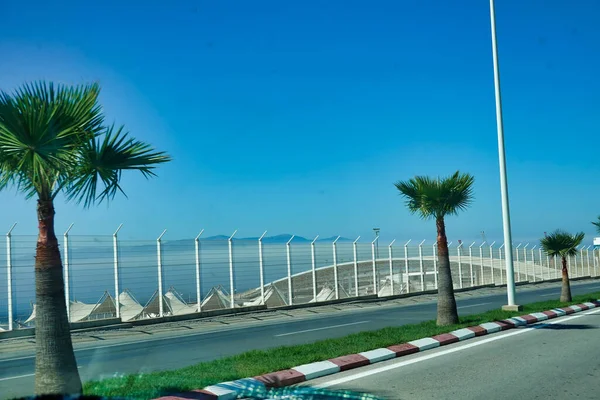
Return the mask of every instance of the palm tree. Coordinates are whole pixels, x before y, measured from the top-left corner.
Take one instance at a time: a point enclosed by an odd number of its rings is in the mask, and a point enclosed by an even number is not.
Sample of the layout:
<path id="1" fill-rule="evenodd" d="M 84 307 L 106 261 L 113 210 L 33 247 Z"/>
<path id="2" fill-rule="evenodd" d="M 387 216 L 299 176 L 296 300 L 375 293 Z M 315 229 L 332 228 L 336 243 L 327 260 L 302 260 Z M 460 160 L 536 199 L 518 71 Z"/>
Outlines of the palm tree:
<path id="1" fill-rule="evenodd" d="M 463 174 L 458 171 L 449 177 L 436 179 L 425 176 L 417 176 L 407 181 L 401 181 L 394 184 L 406 201 L 406 205 L 410 212 L 419 214 L 423 219 L 435 219 L 437 232 L 438 266 L 439 266 L 437 320 L 437 325 L 451 325 L 459 322 L 452 280 L 445 223 L 445 216 L 450 215 L 457 215 L 459 211 L 466 210 L 473 200 L 473 189 L 474 177 L 469 174 Z"/>
<path id="2" fill-rule="evenodd" d="M 599 235 L 600 233 L 600 216 L 598 216 L 597 219 L 597 221 L 593 221 L 592 224 L 596 226 L 596 231 Z"/>
<path id="3" fill-rule="evenodd" d="M 573 235 L 561 230 L 556 230 L 540 240 L 542 248 L 551 257 L 556 256 L 556 257 L 560 256 L 562 263 L 562 285 L 560 299 L 561 302 L 568 302 L 572 301 L 567 264 L 567 257 L 573 256 L 577 254 L 577 248 L 583 240 L 585 235 L 582 231 L 574 235 Z"/>
<path id="4" fill-rule="evenodd" d="M 155 165 L 171 160 L 165 153 L 154 151 L 150 145 L 131 138 L 123 129 L 105 125 L 101 107 L 98 102 L 100 89 L 97 84 L 74 86 L 56 85 L 44 82 L 23 85 L 12 93 L 0 91 L 0 190 L 13 187 L 27 198 L 37 197 L 38 234 L 35 261 L 36 303 L 36 343 L 35 394 L 80 393 L 82 388 L 72 344 L 66 308 L 62 262 L 54 226 L 54 201 L 59 193 L 85 207 L 113 198 L 116 193 L 123 191 L 119 183 L 123 170 L 138 170 L 146 177 L 154 176 Z"/>

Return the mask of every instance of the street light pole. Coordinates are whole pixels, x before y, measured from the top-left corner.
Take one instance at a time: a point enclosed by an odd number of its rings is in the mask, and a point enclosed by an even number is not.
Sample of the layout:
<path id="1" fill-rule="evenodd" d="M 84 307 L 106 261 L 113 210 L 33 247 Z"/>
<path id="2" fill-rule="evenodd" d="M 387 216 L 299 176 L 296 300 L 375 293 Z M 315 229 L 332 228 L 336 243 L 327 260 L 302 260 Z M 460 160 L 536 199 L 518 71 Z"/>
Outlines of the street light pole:
<path id="1" fill-rule="evenodd" d="M 505 152 L 501 95 L 496 30 L 495 9 L 494 0 L 490 0 L 490 9 L 491 31 L 494 75 L 497 126 L 499 161 L 503 226 L 505 250 L 507 256 L 505 258 L 506 266 L 507 292 L 508 304 L 502 307 L 504 310 L 521 310 L 521 306 L 516 305 L 515 300 L 515 293 L 514 270 L 512 255 L 512 245 L 509 203 Z"/>

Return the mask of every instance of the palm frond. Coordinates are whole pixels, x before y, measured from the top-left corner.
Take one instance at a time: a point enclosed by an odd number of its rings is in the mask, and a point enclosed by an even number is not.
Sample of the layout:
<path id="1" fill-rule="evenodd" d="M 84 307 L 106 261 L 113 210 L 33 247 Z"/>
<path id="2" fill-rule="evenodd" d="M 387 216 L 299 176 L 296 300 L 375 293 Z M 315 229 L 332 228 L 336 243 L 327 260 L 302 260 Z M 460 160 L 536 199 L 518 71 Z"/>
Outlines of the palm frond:
<path id="1" fill-rule="evenodd" d="M 597 221 L 593 221 L 592 224 L 596 227 L 596 231 L 599 235 L 600 233 L 600 216 L 598 216 L 597 219 Z"/>
<path id="2" fill-rule="evenodd" d="M 11 94 L 0 90 L 0 151 L 3 155 L 0 161 L 0 190 L 15 183 L 19 191 L 23 191 L 29 196 L 36 193 L 42 198 L 50 198 L 59 176 L 56 172 L 68 169 L 73 157 L 73 150 L 99 133 L 103 120 L 101 109 L 97 101 L 100 89 L 97 84 L 81 86 L 68 86 L 42 82 L 23 85 Z"/>
<path id="3" fill-rule="evenodd" d="M 562 257 L 573 256 L 577 254 L 577 248 L 581 243 L 586 235 L 582 232 L 571 234 L 565 231 L 558 229 L 539 240 L 544 251 L 550 256 L 558 256 Z"/>
<path id="4" fill-rule="evenodd" d="M 400 193 L 405 199 L 406 205 L 411 213 L 418 213 L 423 219 L 442 217 L 446 215 L 454 215 L 461 211 L 466 210 L 473 200 L 473 191 L 474 177 L 469 174 L 463 174 L 458 171 L 449 177 L 436 179 L 426 176 L 417 176 L 406 181 L 400 181 L 394 184 Z"/>
<path id="5" fill-rule="evenodd" d="M 164 152 L 156 151 L 148 144 L 131 138 L 121 127 L 115 130 L 113 126 L 106 129 L 102 136 L 93 138 L 79 148 L 77 156 L 77 166 L 66 175 L 62 177 L 61 185 L 66 188 L 67 198 L 83 204 L 87 207 L 105 199 L 110 200 L 119 192 L 124 193 L 120 185 L 121 173 L 126 170 L 138 170 L 147 178 L 155 175 L 154 170 L 158 164 L 170 161 L 170 157 Z M 99 194 L 98 189 L 102 190 Z"/>

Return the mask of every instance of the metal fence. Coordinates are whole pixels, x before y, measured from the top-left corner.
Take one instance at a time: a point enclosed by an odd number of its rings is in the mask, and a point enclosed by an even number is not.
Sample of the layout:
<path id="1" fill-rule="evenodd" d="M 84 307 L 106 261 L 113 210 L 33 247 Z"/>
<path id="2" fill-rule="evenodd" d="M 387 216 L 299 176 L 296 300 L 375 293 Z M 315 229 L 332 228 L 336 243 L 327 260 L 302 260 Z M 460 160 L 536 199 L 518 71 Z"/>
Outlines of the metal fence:
<path id="1" fill-rule="evenodd" d="M 218 309 L 262 305 L 274 307 L 377 294 L 381 297 L 437 289 L 437 245 L 430 241 L 399 243 L 395 240 L 389 243 L 338 238 L 333 240 L 315 238 L 311 240 L 297 237 L 266 237 L 266 233 L 255 239 L 237 239 L 235 232 L 229 237 L 203 238 L 202 231 L 196 238 L 187 240 L 167 240 L 164 231 L 156 240 L 136 241 L 119 239 L 117 230 L 112 236 L 73 236 L 70 229 L 63 234 L 61 253 L 63 257 L 66 299 L 70 322 L 120 317 L 123 321 L 192 313 Z M 15 235 L 12 228 L 6 236 L 6 246 L 0 246 L 0 287 L 5 288 L 0 293 L 0 329 L 9 330 L 35 326 L 35 295 L 34 260 L 36 237 Z M 454 285 L 456 289 L 489 284 L 506 284 L 504 245 L 493 243 L 450 243 L 450 259 Z M 549 257 L 538 245 L 518 244 L 514 248 L 515 281 L 541 281 L 560 277 L 560 260 Z M 582 245 L 568 263 L 571 277 L 598 276 L 600 251 Z"/>

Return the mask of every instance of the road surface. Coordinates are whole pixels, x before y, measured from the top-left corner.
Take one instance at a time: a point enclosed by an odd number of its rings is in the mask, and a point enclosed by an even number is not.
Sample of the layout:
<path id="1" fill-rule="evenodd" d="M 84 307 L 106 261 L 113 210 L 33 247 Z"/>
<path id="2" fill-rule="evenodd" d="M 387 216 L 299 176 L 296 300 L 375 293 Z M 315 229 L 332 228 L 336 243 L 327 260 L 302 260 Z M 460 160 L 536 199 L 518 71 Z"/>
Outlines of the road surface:
<path id="1" fill-rule="evenodd" d="M 176 336 L 162 337 L 151 335 L 141 340 L 123 343 L 110 341 L 76 345 L 76 356 L 83 380 L 100 379 L 118 374 L 141 373 L 158 370 L 173 369 L 240 353 L 244 351 L 299 344 L 392 326 L 397 326 L 435 319 L 437 305 L 433 302 L 411 305 L 373 307 L 311 317 L 305 317 L 292 321 L 288 320 L 261 321 L 253 325 L 219 329 L 211 332 L 185 334 L 180 332 Z M 9 353 L 0 349 L 0 399 L 29 395 L 33 386 L 34 357 L 32 352 Z M 473 291 L 470 296 L 457 300 L 460 315 L 466 315 L 498 308 L 506 302 L 505 294 L 482 296 Z M 518 299 L 522 304 L 559 297 L 560 281 L 549 287 L 519 292 Z M 594 281 L 583 283 L 572 283 L 573 294 L 582 294 L 600 290 L 600 282 Z"/>
<path id="2" fill-rule="evenodd" d="M 598 399 L 600 395 L 600 347 L 596 344 L 600 338 L 600 308 L 539 323 L 530 327 L 507 331 L 481 337 L 393 360 L 311 381 L 313 385 L 339 389 L 351 389 L 378 394 L 387 399 L 409 399 L 413 400 L 442 399 Z"/>

